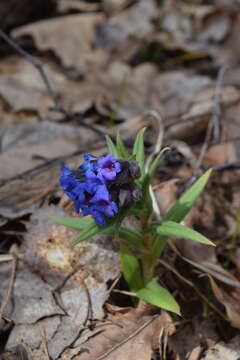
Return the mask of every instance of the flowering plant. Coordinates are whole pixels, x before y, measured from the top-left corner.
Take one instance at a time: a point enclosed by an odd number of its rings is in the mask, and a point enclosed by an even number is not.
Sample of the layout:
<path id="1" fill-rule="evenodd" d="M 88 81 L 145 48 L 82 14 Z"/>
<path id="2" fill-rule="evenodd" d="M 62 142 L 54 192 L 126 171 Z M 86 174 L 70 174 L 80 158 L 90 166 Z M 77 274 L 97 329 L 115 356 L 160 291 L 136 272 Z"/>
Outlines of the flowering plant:
<path id="1" fill-rule="evenodd" d="M 180 314 L 179 306 L 169 292 L 156 281 L 154 272 L 159 258 L 165 247 L 169 237 L 178 237 L 213 245 L 207 238 L 194 230 L 184 226 L 181 222 L 193 206 L 200 195 L 210 175 L 210 170 L 201 176 L 191 188 L 179 198 L 161 220 L 154 219 L 152 200 L 150 189 L 150 184 L 158 166 L 163 151 L 159 153 L 146 169 L 144 162 L 144 145 L 143 138 L 145 129 L 142 129 L 137 136 L 133 148 L 132 154 L 128 153 L 119 135 L 118 134 L 115 145 L 109 137 L 106 137 L 109 154 L 99 158 L 86 154 L 84 156 L 84 162 L 75 170 L 71 170 L 65 165 L 61 170 L 60 185 L 73 203 L 77 213 L 81 212 L 82 216 L 91 215 L 92 219 L 51 216 L 58 223 L 80 231 L 80 235 L 73 241 L 72 246 L 99 233 L 113 235 L 119 239 L 121 271 L 132 293 L 138 298 L 167 310 Z M 124 219 L 132 216 L 136 217 L 140 224 L 140 230 L 126 227 Z"/>

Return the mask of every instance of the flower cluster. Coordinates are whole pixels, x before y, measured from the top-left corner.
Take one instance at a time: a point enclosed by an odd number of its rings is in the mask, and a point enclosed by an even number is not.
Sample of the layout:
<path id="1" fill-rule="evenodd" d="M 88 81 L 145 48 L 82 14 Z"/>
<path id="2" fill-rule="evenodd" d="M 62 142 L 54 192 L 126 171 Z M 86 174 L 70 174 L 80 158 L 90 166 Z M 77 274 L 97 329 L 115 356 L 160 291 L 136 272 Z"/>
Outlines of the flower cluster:
<path id="1" fill-rule="evenodd" d="M 85 154 L 84 157 L 84 163 L 76 170 L 71 170 L 65 165 L 61 170 L 63 175 L 60 178 L 60 184 L 70 199 L 74 202 L 74 206 L 77 213 L 81 210 L 83 215 L 92 215 L 98 225 L 106 225 L 105 216 L 112 217 L 118 212 L 118 207 L 115 201 L 113 201 L 108 188 L 109 182 L 114 181 L 117 175 L 121 170 L 121 166 L 114 156 L 110 154 L 104 157 L 99 158 Z"/>
<path id="2" fill-rule="evenodd" d="M 99 158 L 85 154 L 83 164 L 80 165 L 77 170 L 70 170 L 68 166 L 64 166 L 61 170 L 62 174 L 60 178 L 60 184 L 69 198 L 74 202 L 74 206 L 77 213 L 82 212 L 83 216 L 92 215 L 98 225 L 106 225 L 105 217 L 113 217 L 119 212 L 119 208 L 129 206 L 137 202 L 141 197 L 141 192 L 135 184 L 133 180 L 140 176 L 140 170 L 137 163 L 121 159 L 116 159 L 114 155 L 110 154 Z"/>

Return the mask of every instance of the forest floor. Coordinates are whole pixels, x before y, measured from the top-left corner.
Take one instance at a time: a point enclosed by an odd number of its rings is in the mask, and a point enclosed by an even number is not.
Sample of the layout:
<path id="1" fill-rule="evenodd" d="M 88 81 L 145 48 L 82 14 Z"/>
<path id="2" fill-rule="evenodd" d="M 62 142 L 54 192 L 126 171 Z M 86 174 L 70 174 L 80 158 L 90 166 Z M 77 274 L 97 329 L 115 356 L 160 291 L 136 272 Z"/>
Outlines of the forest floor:
<path id="1" fill-rule="evenodd" d="M 112 0 L 92 1 L 88 0 L 22 1 L 11 0 L 0 4 L 1 25 L 0 38 L 0 303 L 0 358 L 4 360 L 24 359 L 125 360 L 236 360 L 240 358 L 240 145 L 240 51 L 239 44 L 240 22 L 240 3 L 236 0 L 195 1 L 173 0 Z M 160 260 L 156 274 L 181 305 L 182 317 L 155 308 L 145 313 L 135 308 L 120 273 L 117 246 L 109 236 L 99 235 L 73 248 L 68 245 L 77 233 L 54 223 L 47 215 L 73 215 L 73 207 L 58 185 L 61 165 L 80 166 L 84 152 L 97 155 L 106 154 L 104 135 L 114 136 L 119 132 L 130 150 L 137 133 L 143 126 L 147 127 L 145 141 L 147 155 L 153 153 L 156 142 L 171 148 L 158 170 L 153 183 L 153 189 L 162 215 L 176 200 L 205 170 L 212 168 L 213 172 L 204 193 L 187 217 L 185 223 L 214 241 L 216 248 L 182 239 L 172 239 Z"/>

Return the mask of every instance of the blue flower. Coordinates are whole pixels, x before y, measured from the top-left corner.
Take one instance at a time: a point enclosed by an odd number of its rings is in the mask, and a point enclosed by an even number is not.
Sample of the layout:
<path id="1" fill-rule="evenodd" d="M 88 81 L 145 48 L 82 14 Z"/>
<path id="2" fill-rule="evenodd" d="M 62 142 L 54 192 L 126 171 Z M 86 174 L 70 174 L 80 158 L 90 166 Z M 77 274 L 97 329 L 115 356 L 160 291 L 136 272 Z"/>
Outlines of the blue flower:
<path id="1" fill-rule="evenodd" d="M 64 190 L 66 194 L 74 203 L 76 211 L 77 212 L 79 213 L 80 208 L 80 204 L 84 202 L 86 199 L 85 190 L 86 192 L 86 183 L 82 181 L 79 181 L 77 177 L 74 175 L 74 171 L 72 171 L 67 167 L 69 166 L 65 166 L 61 168 L 62 175 L 59 180 L 60 185 Z"/>
<path id="2" fill-rule="evenodd" d="M 119 162 L 117 160 L 114 155 L 110 154 L 109 154 L 104 157 L 99 158 L 97 162 L 98 168 L 99 173 L 107 180 L 115 180 L 115 179 L 117 175 L 121 170 L 121 166 Z"/>
<path id="3" fill-rule="evenodd" d="M 113 201 L 110 191 L 110 184 L 121 170 L 121 166 L 114 156 L 110 154 L 104 157 L 98 158 L 85 154 L 83 164 L 81 164 L 77 170 L 70 170 L 66 165 L 61 169 L 62 175 L 60 178 L 60 184 L 69 198 L 73 201 L 75 210 L 77 213 L 82 212 L 83 216 L 92 215 L 97 224 L 102 226 L 106 225 L 106 217 L 114 217 L 118 211 L 118 207 L 115 201 Z"/>
<path id="4" fill-rule="evenodd" d="M 111 198 L 108 190 L 105 185 L 101 185 L 103 186 L 99 186 L 98 190 L 94 196 L 90 201 L 91 206 L 90 207 L 91 213 L 93 216 L 97 224 L 101 225 L 105 225 L 105 216 L 110 217 L 114 217 L 117 212 L 118 212 L 118 208 L 115 202 L 111 200 Z"/>
<path id="5" fill-rule="evenodd" d="M 85 161 L 84 162 L 84 163 L 79 166 L 79 169 L 87 171 L 85 170 L 88 170 L 95 171 L 97 166 L 97 158 L 88 154 L 84 154 L 83 157 Z"/>
<path id="6" fill-rule="evenodd" d="M 86 191 L 88 191 L 88 193 L 93 194 L 97 191 L 98 187 L 105 184 L 105 181 L 102 175 L 100 174 L 96 175 L 93 171 L 89 170 L 88 169 L 85 173 L 86 179 Z"/>

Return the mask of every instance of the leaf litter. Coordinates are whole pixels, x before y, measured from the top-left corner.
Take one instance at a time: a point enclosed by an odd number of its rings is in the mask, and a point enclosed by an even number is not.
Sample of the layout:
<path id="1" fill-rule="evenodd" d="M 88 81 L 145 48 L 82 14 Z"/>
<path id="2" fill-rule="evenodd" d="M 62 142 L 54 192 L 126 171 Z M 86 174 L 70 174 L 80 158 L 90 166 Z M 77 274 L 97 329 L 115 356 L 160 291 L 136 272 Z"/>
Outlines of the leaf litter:
<path id="1" fill-rule="evenodd" d="M 195 4 L 172 1 L 157 2 L 107 0 L 100 2 L 62 0 L 43 18 L 22 14 L 24 20 L 3 18 L 2 28 L 10 31 L 15 41 L 41 60 L 59 102 L 66 111 L 52 111 L 55 103 L 46 88 L 38 71 L 31 63 L 8 48 L 4 55 L 0 54 L 1 139 L 0 174 L 1 255 L 15 251 L 18 262 L 11 295 L 2 315 L 5 322 L 3 327 L 0 317 L 0 334 L 7 334 L 6 325 L 14 323 L 6 344 L 0 340 L 0 350 L 4 359 L 21 354 L 22 358 L 44 359 L 47 350 L 52 359 L 124 359 L 134 357 L 151 360 L 157 358 L 201 360 L 238 358 L 239 342 L 234 337 L 239 326 L 239 229 L 237 225 L 239 210 L 239 85 L 237 39 L 239 20 L 237 2 L 216 2 L 208 6 L 202 0 Z M 152 152 L 158 139 L 159 125 L 150 114 L 152 110 L 161 112 L 163 120 L 163 144 L 173 148 L 161 164 L 153 185 L 160 212 L 163 215 L 201 169 L 211 167 L 215 170 L 203 197 L 186 219 L 186 223 L 213 240 L 218 247 L 206 250 L 200 245 L 182 239 L 172 240 L 159 266 L 158 276 L 176 293 L 184 310 L 184 319 L 173 319 L 165 313 L 157 314 L 155 309 L 141 314 L 129 301 L 119 276 L 117 245 L 107 236 L 97 237 L 72 249 L 68 245 L 77 233 L 52 223 L 47 214 L 72 214 L 72 209 L 57 187 L 59 169 L 62 164 L 79 165 L 83 153 L 90 148 L 92 153 L 102 154 L 106 151 L 97 131 L 113 135 L 119 130 L 127 145 L 132 146 L 137 130 L 147 125 L 146 142 L 148 153 Z M 11 276 L 11 265 L 9 261 L 0 261 L 0 304 L 4 303 Z M 220 94 L 218 81 L 222 67 L 227 61 L 228 67 L 220 83 Z M 215 135 L 209 140 L 206 135 L 212 125 Z M 115 289 L 110 294 L 111 285 L 115 280 Z"/>

